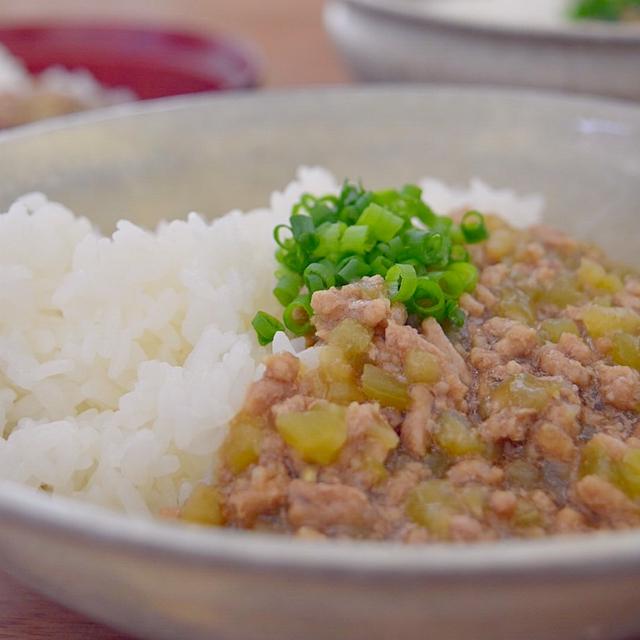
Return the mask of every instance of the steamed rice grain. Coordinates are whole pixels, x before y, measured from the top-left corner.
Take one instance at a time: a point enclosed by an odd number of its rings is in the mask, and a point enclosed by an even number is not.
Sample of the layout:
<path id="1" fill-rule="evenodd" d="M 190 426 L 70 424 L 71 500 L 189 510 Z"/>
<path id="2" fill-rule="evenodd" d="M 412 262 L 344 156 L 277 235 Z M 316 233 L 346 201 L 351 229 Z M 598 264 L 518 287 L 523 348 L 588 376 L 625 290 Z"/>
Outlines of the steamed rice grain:
<path id="1" fill-rule="evenodd" d="M 337 180 L 323 169 L 302 169 L 293 183 L 271 197 L 271 207 L 244 214 L 236 211 L 210 223 L 193 213 L 185 219 L 162 224 L 152 233 L 123 220 L 111 237 L 103 237 L 89 222 L 39 194 L 26 195 L 0 217 L 0 480 L 10 480 L 141 516 L 178 506 L 196 483 L 210 474 L 215 451 L 226 435 L 227 423 L 240 408 L 249 384 L 259 375 L 264 350 L 258 346 L 249 322 L 258 308 L 277 315 L 279 308 L 272 295 L 274 265 L 272 227 L 287 220 L 291 207 L 304 192 L 322 195 L 340 189 Z M 532 223 L 540 214 L 541 202 L 535 198 L 519 199 L 509 192 L 496 192 L 479 182 L 469 191 L 448 192 L 444 184 L 426 180 L 425 198 L 441 211 L 465 204 L 485 209 L 492 203 L 521 223 Z M 274 348 L 300 350 L 304 346 L 283 336 Z"/>

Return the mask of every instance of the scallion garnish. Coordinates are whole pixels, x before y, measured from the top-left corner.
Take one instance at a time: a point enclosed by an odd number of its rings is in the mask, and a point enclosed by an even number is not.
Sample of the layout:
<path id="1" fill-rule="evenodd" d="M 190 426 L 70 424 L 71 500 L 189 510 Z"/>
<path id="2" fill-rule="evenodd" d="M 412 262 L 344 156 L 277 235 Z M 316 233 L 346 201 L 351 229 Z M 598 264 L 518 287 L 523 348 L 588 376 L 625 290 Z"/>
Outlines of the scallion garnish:
<path id="1" fill-rule="evenodd" d="M 288 272 L 280 277 L 273 291 L 274 295 L 283 306 L 287 305 L 296 298 L 303 284 L 303 279 L 297 274 Z"/>
<path id="2" fill-rule="evenodd" d="M 367 191 L 346 181 L 339 195 L 319 197 L 305 194 L 293 208 L 289 223 L 276 226 L 273 233 L 277 248 L 274 256 L 281 265 L 274 294 L 284 308 L 283 325 L 294 335 L 303 336 L 312 332 L 310 298 L 315 291 L 356 282 L 365 276 L 380 275 L 386 279 L 391 301 L 404 303 L 409 311 L 419 319 L 430 317 L 459 326 L 464 323 L 464 314 L 457 303 L 461 294 L 475 289 L 478 276 L 465 245 L 483 241 L 488 235 L 483 216 L 475 211 L 466 212 L 459 226 L 449 217 L 436 215 L 423 201 L 421 188 L 410 184 L 399 190 Z M 260 311 L 252 321 L 261 344 L 267 344 L 283 326 L 271 316 Z"/>
<path id="3" fill-rule="evenodd" d="M 487 239 L 488 234 L 482 214 L 476 211 L 469 211 L 463 216 L 460 228 L 467 243 L 475 243 Z"/>
<path id="4" fill-rule="evenodd" d="M 587 19 L 611 21 L 617 21 L 627 19 L 636 19 L 640 18 L 640 0 L 578 0 L 571 9 L 570 16 L 576 19 Z"/>
<path id="5" fill-rule="evenodd" d="M 272 342 L 275 335 L 278 331 L 284 331 L 284 327 L 281 322 L 271 315 L 265 312 L 259 311 L 254 317 L 252 321 L 252 326 L 256 332 L 259 344 L 263 346 Z"/>
<path id="6" fill-rule="evenodd" d="M 322 262 L 315 262 L 308 265 L 303 272 L 303 280 L 308 292 L 312 293 L 316 291 L 331 288 L 335 283 L 335 271 L 331 261 L 325 260 Z"/>
<path id="7" fill-rule="evenodd" d="M 310 294 L 299 296 L 286 307 L 283 314 L 283 320 L 286 327 L 291 333 L 297 336 L 304 336 L 311 332 L 312 328 L 311 321 L 311 317 L 313 313 L 310 303 Z"/>
<path id="8" fill-rule="evenodd" d="M 444 320 L 445 304 L 445 296 L 440 285 L 428 276 L 422 276 L 417 279 L 416 288 L 413 298 L 408 304 L 409 310 L 421 316 L 427 317 L 431 316 L 440 321 Z"/>
<path id="9" fill-rule="evenodd" d="M 416 290 L 418 280 L 415 268 L 409 264 L 396 264 L 388 270 L 385 278 L 389 290 L 390 298 L 393 302 L 404 302 L 410 299 L 414 294 Z"/>

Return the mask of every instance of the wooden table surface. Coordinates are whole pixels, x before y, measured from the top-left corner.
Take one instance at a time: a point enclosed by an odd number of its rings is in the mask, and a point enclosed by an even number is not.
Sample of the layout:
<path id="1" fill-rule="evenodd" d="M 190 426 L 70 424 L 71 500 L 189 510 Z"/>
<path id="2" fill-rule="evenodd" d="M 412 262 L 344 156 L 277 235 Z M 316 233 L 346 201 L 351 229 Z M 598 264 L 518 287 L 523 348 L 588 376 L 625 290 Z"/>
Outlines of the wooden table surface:
<path id="1" fill-rule="evenodd" d="M 324 33 L 321 20 L 322 0 L 110 0 L 99 3 L 95 0 L 0 0 L 0 23 L 72 16 L 81 19 L 97 18 L 110 20 L 123 19 L 184 26 L 205 31 L 221 30 L 245 38 L 258 47 L 263 57 L 263 82 L 265 86 L 290 86 L 306 84 L 336 84 L 348 81 L 348 76 Z M 125 640 L 125 636 L 89 621 L 31 592 L 0 572 L 0 640 Z"/>

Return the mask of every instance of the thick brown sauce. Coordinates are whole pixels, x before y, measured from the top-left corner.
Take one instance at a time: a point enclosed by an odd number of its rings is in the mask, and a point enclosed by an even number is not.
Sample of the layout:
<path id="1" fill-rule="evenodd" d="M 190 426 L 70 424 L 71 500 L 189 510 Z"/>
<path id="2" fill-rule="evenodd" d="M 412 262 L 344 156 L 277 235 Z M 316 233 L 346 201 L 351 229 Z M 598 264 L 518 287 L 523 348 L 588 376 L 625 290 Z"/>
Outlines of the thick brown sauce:
<path id="1" fill-rule="evenodd" d="M 321 367 L 307 370 L 289 353 L 269 358 L 264 378 L 253 385 L 221 451 L 215 488 L 200 485 L 182 510 L 185 518 L 233 527 L 289 533 L 309 537 L 356 537 L 411 542 L 488 540 L 639 526 L 640 518 L 640 282 L 638 275 L 610 263 L 598 250 L 543 227 L 519 232 L 492 218 L 490 241 L 471 250 L 481 273 L 477 290 L 460 301 L 468 316 L 464 328 L 445 334 L 433 319 L 419 325 L 388 301 L 381 279 L 315 294 L 313 301 Z"/>

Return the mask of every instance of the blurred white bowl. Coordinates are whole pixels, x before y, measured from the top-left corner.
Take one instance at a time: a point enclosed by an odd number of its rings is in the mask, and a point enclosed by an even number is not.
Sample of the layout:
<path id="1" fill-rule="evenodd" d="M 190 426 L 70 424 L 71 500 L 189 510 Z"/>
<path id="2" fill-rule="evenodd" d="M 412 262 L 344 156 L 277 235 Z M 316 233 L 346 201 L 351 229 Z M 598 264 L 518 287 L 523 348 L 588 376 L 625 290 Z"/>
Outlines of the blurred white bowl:
<path id="1" fill-rule="evenodd" d="M 535 87 L 640 100 L 640 25 L 591 22 L 573 22 L 565 17 L 569 0 L 334 0 L 325 6 L 325 25 L 357 78 L 372 81 L 454 82 Z"/>

